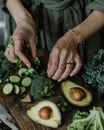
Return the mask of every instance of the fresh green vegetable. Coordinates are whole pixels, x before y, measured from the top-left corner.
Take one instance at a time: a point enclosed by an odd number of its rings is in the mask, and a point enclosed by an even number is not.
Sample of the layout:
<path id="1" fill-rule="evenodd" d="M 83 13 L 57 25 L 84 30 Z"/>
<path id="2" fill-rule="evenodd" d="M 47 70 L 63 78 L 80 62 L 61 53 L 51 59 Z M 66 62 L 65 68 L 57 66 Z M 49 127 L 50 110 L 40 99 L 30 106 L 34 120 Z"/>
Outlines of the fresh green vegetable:
<path id="1" fill-rule="evenodd" d="M 53 81 L 45 76 L 46 75 L 41 74 L 40 75 L 36 75 L 32 81 L 32 83 L 31 87 L 30 92 L 34 99 L 39 99 L 50 96 L 54 93 L 52 89 L 54 86 L 54 85 Z"/>
<path id="2" fill-rule="evenodd" d="M 79 112 L 81 111 L 76 112 L 74 116 L 73 117 L 73 121 L 72 123 L 68 125 L 67 130 L 104 130 L 104 113 L 101 107 L 92 107 L 94 108 L 90 110 L 89 113 L 85 112 Z"/>
<path id="3" fill-rule="evenodd" d="M 20 95 L 26 92 L 26 87 L 20 86 Z"/>
<path id="4" fill-rule="evenodd" d="M 20 87 L 18 85 L 14 85 L 14 93 L 18 95 L 20 91 Z"/>
<path id="5" fill-rule="evenodd" d="M 32 79 L 30 77 L 26 77 L 24 78 L 23 78 L 21 82 L 22 86 L 27 87 L 29 87 L 31 85 Z"/>
<path id="6" fill-rule="evenodd" d="M 95 55 L 90 63 L 89 63 L 84 67 L 84 71 L 82 75 L 82 77 L 87 84 L 89 84 L 94 88 L 98 90 L 98 94 L 100 97 L 103 93 L 104 95 L 104 50 L 101 49 L 97 52 L 99 53 Z"/>
<path id="7" fill-rule="evenodd" d="M 45 71 L 43 67 L 45 67 L 41 63 L 39 58 L 33 59 L 31 55 L 28 55 L 32 53 L 31 52 L 28 45 L 23 47 L 23 52 L 29 59 L 31 63 L 32 64 L 32 68 L 31 68 L 23 67 L 24 65 L 21 60 L 18 56 L 15 56 L 15 58 L 17 61 L 17 63 L 16 64 L 12 64 L 5 56 L 3 51 L 0 52 L 0 81 L 2 81 L 2 83 L 7 83 L 5 84 L 11 83 L 9 84 L 13 85 L 13 88 L 15 91 L 11 91 L 11 93 L 8 94 L 11 94 L 13 92 L 13 93 L 18 94 L 18 93 L 21 94 L 25 92 L 26 90 L 25 88 L 24 90 L 24 85 L 26 88 L 27 84 L 29 87 L 31 83 L 32 78 L 33 79 L 31 87 L 31 94 L 32 94 L 34 98 L 40 98 L 49 96 L 53 94 L 53 90 L 52 89 L 54 85 L 53 81 L 51 79 L 47 78 L 46 74 L 44 75 L 43 76 L 44 71 Z M 14 87 L 16 85 L 20 86 L 20 88 L 16 87 Z M 13 44 L 15 43 L 11 43 L 9 44 Z M 32 69 L 33 68 L 36 68 L 34 69 L 36 70 Z M 14 41 L 9 41 L 12 42 Z M 29 78 L 26 78 L 27 77 Z M 26 80 L 27 79 L 29 80 Z"/>
<path id="8" fill-rule="evenodd" d="M 9 45 L 10 43 L 13 47 L 14 46 L 14 42 L 13 38 L 10 38 L 9 41 Z"/>
<path id="9" fill-rule="evenodd" d="M 17 83 L 17 85 L 20 81 L 20 77 L 17 75 L 11 75 L 9 78 L 10 82 L 13 83 Z"/>
<path id="10" fill-rule="evenodd" d="M 27 69 L 24 67 L 23 67 L 19 69 L 18 74 L 20 77 L 28 76 L 27 75 Z"/>
<path id="11" fill-rule="evenodd" d="M 3 51 L 0 51 L 0 79 L 2 82 L 2 83 L 11 75 L 15 73 L 18 69 L 16 65 L 16 64 L 11 63 L 5 56 Z"/>
<path id="12" fill-rule="evenodd" d="M 25 68 L 20 68 L 17 73 L 18 74 L 14 74 L 8 77 L 9 78 L 5 80 L 5 85 L 3 87 L 3 93 L 6 94 L 4 93 L 9 94 L 13 94 L 20 95 L 24 93 L 25 91 L 26 93 L 27 87 L 30 87 L 31 85 L 32 79 L 33 78 L 28 76 L 28 77 L 25 76 L 30 75 L 31 75 L 31 72 L 29 68 L 29 72 L 28 69 L 28 68 L 23 67 Z M 8 93 L 8 87 L 7 87 L 8 85 L 9 83 L 9 89 L 11 84 L 12 88 L 12 91 L 10 91 L 10 88 Z M 24 70 L 26 70 L 26 74 L 27 72 L 29 73 L 27 74 L 23 77 L 22 75 L 24 72 Z M 5 92 L 6 90 L 7 89 L 7 93 Z"/>
<path id="13" fill-rule="evenodd" d="M 10 94 L 13 90 L 13 85 L 9 83 L 7 84 L 3 87 L 3 93 L 7 95 Z"/>
<path id="14" fill-rule="evenodd" d="M 42 125 L 45 126 L 53 128 L 58 128 L 59 126 L 60 124 L 61 126 L 61 120 L 62 118 L 60 110 L 57 105 L 53 102 L 49 100 L 43 100 L 39 102 L 33 106 L 28 110 L 27 109 L 27 114 L 29 118 L 37 123 Z M 46 129 L 48 129 L 47 127 Z"/>

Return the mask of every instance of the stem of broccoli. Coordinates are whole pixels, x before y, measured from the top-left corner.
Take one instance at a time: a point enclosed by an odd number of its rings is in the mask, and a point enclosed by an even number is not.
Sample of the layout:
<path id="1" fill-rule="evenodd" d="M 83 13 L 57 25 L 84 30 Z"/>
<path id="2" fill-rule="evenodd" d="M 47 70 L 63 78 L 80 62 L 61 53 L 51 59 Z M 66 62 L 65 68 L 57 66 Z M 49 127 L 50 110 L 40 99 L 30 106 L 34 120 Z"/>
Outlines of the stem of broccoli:
<path id="1" fill-rule="evenodd" d="M 97 116 L 95 117 L 94 126 L 94 130 L 97 130 L 97 122 L 96 124 L 97 120 Z"/>
<path id="2" fill-rule="evenodd" d="M 103 124 L 100 112 L 98 112 L 97 118 L 98 116 L 98 121 L 95 123 L 99 124 L 100 128 L 100 130 L 104 130 L 104 126 L 103 128 L 104 124 L 103 126 L 102 122 Z"/>
<path id="3" fill-rule="evenodd" d="M 88 121 L 89 119 L 89 122 L 85 130 L 89 130 L 89 128 L 93 123 L 95 119 L 95 115 L 94 114 L 92 118 L 91 116 L 91 120 L 89 117 Z M 95 130 L 95 129 L 94 128 L 94 130 Z"/>

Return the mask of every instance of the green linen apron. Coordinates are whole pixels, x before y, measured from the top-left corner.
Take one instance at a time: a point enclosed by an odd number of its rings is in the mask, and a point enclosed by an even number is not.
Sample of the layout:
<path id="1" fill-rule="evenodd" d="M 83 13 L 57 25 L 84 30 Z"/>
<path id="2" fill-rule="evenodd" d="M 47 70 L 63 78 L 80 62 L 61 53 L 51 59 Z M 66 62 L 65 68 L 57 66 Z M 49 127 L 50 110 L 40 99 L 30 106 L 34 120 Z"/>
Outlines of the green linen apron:
<path id="1" fill-rule="evenodd" d="M 92 10 L 96 10 L 96 9 L 101 11 L 104 12 L 104 0 L 21 0 L 25 6 L 31 13 L 33 17 L 37 24 L 38 32 L 37 43 L 37 47 L 43 49 L 50 51 L 58 39 L 62 36 L 70 29 L 79 24 L 90 14 Z M 85 60 L 84 62 L 87 62 L 91 60 L 94 54 L 95 55 L 100 48 L 104 49 L 104 43 L 103 45 L 104 37 L 104 30 L 100 30 L 100 31 L 96 33 L 89 38 L 85 41 L 85 45 L 80 47 L 80 45 L 78 48 L 81 58 Z M 7 25 L 6 23 L 7 30 L 7 34 L 8 38 L 9 38 L 15 28 L 15 23 L 11 16 L 8 14 L 6 14 L 6 18 L 8 18 Z M 103 32 L 102 34 L 100 33 Z"/>
<path id="2" fill-rule="evenodd" d="M 37 22 L 38 28 L 39 26 L 38 41 L 38 48 L 42 48 L 51 51 L 52 48 L 58 39 L 67 32 L 67 31 L 75 26 L 81 22 L 84 18 L 83 16 L 85 15 L 84 13 L 84 3 L 82 1 L 78 0 L 53 0 L 55 1 L 49 0 L 33 0 L 32 3 L 31 11 L 33 16 Z M 84 59 L 83 54 L 83 48 L 82 46 L 78 48 L 81 50 L 79 51 L 82 58 L 83 59 Z M 83 13 L 84 15 L 82 15 Z"/>
<path id="3" fill-rule="evenodd" d="M 33 16 L 37 22 L 39 28 L 38 41 L 38 47 L 40 47 L 46 49 L 50 51 L 58 39 L 59 38 L 67 31 L 72 28 L 78 24 L 82 21 L 81 8 L 79 3 L 79 8 L 77 5 L 76 7 L 76 3 L 78 6 L 78 1 L 72 0 L 33 0 L 32 3 L 31 12 Z M 73 8 L 72 6 L 73 3 Z"/>

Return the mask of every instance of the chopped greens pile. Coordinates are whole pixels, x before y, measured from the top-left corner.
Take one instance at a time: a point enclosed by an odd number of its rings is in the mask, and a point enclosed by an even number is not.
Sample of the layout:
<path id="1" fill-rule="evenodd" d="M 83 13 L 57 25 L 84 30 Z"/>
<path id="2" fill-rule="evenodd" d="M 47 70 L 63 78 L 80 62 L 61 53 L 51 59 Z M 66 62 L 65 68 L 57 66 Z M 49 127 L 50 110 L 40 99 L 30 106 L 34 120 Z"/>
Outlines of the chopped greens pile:
<path id="1" fill-rule="evenodd" d="M 89 113 L 85 112 L 79 112 L 81 111 L 76 112 L 74 116 L 73 117 L 73 121 L 72 123 L 68 125 L 67 130 L 104 130 L 104 113 L 101 107 L 92 107 L 94 108 L 90 110 Z"/>
<path id="2" fill-rule="evenodd" d="M 85 66 L 84 70 L 84 74 L 83 72 L 82 77 L 86 83 L 90 84 L 90 85 L 98 90 L 98 94 L 101 96 L 104 92 L 104 50 L 100 49 L 98 52 L 98 54 L 94 56 L 91 62 Z"/>

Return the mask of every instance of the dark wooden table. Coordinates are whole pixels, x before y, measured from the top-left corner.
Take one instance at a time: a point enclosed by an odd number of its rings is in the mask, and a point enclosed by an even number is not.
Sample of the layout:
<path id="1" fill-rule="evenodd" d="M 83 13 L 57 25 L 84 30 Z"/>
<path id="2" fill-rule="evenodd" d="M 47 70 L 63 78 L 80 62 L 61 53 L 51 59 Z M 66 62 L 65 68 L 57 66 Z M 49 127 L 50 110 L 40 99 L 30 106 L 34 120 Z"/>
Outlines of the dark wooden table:
<path id="1" fill-rule="evenodd" d="M 27 103 L 29 104 L 22 103 L 20 102 L 21 98 L 22 97 L 14 96 L 8 96 L 3 94 L 2 91 L 2 87 L 0 87 L 0 103 L 3 104 L 10 113 L 15 120 L 15 122 L 17 126 L 20 130 L 57 130 L 55 129 L 46 127 L 38 124 L 34 122 L 29 119 L 26 113 L 27 110 L 37 102 L 35 101 L 31 102 L 33 103 Z M 58 126 L 60 127 L 56 129 L 59 130 L 66 130 L 68 124 L 72 121 L 72 117 L 74 113 L 78 110 L 83 111 L 87 111 L 94 106 L 100 106 L 104 107 L 104 102 L 103 102 L 99 99 L 97 98 L 96 93 L 92 92 L 94 97 L 94 99 L 90 106 L 89 107 L 81 108 L 74 106 L 68 103 L 68 105 L 63 95 L 62 94 L 60 84 L 57 84 L 55 87 L 55 94 L 49 98 L 47 99 L 50 100 L 56 103 L 57 104 L 61 104 L 62 116 L 62 122 L 61 126 Z M 74 76 L 76 77 L 71 78 L 71 80 L 78 84 L 82 85 L 86 87 L 91 88 L 85 84 L 78 76 Z M 62 104 L 67 104 L 67 106 L 66 106 Z"/>
<path id="2" fill-rule="evenodd" d="M 45 127 L 34 122 L 30 120 L 27 116 L 26 112 L 29 108 L 35 104 L 35 101 L 31 103 L 27 104 L 23 103 L 20 102 L 21 98 L 22 97 L 14 96 L 7 96 L 2 94 L 2 89 L 0 92 L 0 103 L 2 103 L 7 109 L 15 120 L 15 122 L 17 126 L 20 130 L 56 130 L 51 128 Z M 56 129 L 59 130 L 66 130 L 67 126 L 72 120 L 72 115 L 78 110 L 82 111 L 86 111 L 90 109 L 91 108 L 93 107 L 91 106 L 100 106 L 104 107 L 104 103 L 99 100 L 95 95 L 94 98 L 94 99 L 92 103 L 89 107 L 81 108 L 79 108 L 70 104 L 69 103 L 66 107 L 62 104 L 67 103 L 63 96 L 61 92 L 60 85 L 58 86 L 56 86 L 56 94 L 52 96 L 49 98 L 48 99 L 56 103 L 57 104 L 59 104 L 60 102 L 62 110 L 65 110 L 62 113 L 62 125 L 58 128 Z M 85 85 L 78 77 L 74 77 L 74 81 L 77 83 L 85 86 Z"/>

